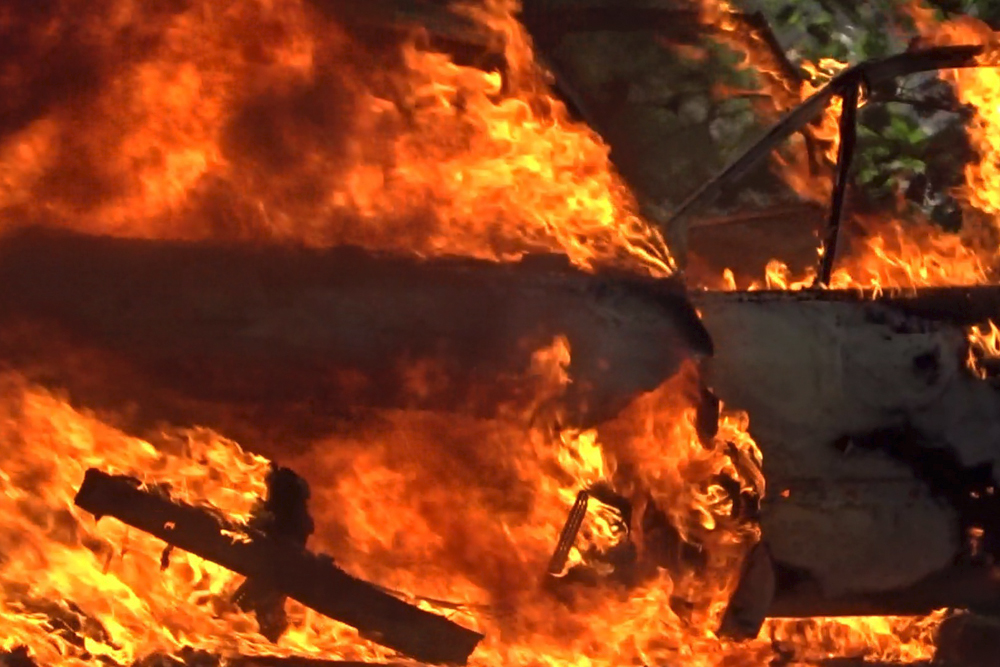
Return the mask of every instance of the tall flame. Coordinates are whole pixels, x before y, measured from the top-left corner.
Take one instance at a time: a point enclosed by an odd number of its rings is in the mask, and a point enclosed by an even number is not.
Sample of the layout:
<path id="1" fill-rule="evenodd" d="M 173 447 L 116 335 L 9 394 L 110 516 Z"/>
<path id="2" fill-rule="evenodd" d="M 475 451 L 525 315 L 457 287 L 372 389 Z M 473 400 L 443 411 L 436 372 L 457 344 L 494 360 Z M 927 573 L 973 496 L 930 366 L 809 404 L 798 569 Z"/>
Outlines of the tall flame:
<path id="1" fill-rule="evenodd" d="M 202 0 L 167 10 L 120 0 L 93 12 L 67 0 L 46 16 L 26 8 L 9 10 L 1 28 L 24 47 L 0 78 L 17 111 L 38 111 L 34 117 L 0 132 L 0 228 L 37 221 L 98 233 L 151 238 L 230 238 L 291 241 L 321 246 L 345 243 L 420 254 L 460 254 L 505 260 L 531 250 L 561 251 L 582 267 L 600 259 L 662 276 L 673 268 L 662 237 L 637 216 L 632 198 L 610 168 L 607 149 L 589 129 L 571 122 L 564 106 L 549 95 L 543 73 L 533 63 L 528 37 L 513 16 L 517 2 L 497 0 L 463 10 L 491 33 L 508 66 L 503 73 L 456 65 L 445 55 L 418 48 L 415 37 L 387 47 L 363 43 L 303 0 L 245 0 L 235 3 Z M 93 80 L 64 85 L 66 98 L 43 105 L 31 97 L 16 105 L 46 59 L 80 57 L 73 48 L 86 49 Z M 348 6 L 328 3 L 335 15 Z"/>

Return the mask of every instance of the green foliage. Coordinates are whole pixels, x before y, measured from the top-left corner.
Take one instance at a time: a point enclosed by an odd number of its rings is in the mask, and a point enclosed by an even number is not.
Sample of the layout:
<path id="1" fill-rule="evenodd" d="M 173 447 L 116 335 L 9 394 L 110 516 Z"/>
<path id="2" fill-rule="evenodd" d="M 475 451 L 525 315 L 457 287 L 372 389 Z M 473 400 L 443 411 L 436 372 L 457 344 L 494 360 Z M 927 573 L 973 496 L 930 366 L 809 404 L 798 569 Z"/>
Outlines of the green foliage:
<path id="1" fill-rule="evenodd" d="M 927 93 L 940 94 L 944 86 L 931 74 L 907 82 L 908 88 L 870 91 L 870 101 L 859 113 L 858 141 L 852 173 L 855 189 L 861 200 L 872 204 L 896 201 L 900 193 L 933 217 L 939 217 L 937 208 L 951 210 L 950 192 L 961 173 L 962 141 L 947 143 L 934 140 L 946 133 L 955 134 L 966 120 L 961 115 L 943 112 L 933 107 L 886 101 L 919 98 Z M 764 12 L 782 43 L 795 46 L 789 51 L 792 61 L 817 63 L 823 57 L 853 63 L 904 51 L 914 33 L 903 0 L 868 0 L 862 3 L 845 0 L 760 0 L 753 5 Z M 1000 0 L 954 0 L 950 9 L 986 18 L 990 15 L 1000 16 Z M 950 4 L 946 1 L 935 3 L 940 7 Z"/>
<path id="2" fill-rule="evenodd" d="M 927 164 L 925 160 L 926 148 L 929 136 L 914 118 L 901 113 L 880 115 L 874 124 L 864 113 L 858 131 L 858 146 L 854 166 L 854 182 L 860 186 L 867 197 L 873 200 L 889 200 L 899 188 L 908 184 L 917 176 L 927 174 Z"/>

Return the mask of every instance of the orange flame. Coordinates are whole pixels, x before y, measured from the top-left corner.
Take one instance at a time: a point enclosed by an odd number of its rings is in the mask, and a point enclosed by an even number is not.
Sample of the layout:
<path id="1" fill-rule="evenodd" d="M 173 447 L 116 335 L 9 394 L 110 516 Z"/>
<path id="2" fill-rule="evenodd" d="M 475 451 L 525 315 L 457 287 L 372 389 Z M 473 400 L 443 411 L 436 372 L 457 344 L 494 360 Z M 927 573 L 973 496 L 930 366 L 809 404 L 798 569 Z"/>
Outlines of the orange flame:
<path id="1" fill-rule="evenodd" d="M 121 1 L 92 12 L 4 17 L 4 28 L 24 32 L 25 58 L 6 69 L 0 83 L 15 90 L 30 79 L 50 43 L 81 41 L 100 64 L 93 82 L 65 104 L 54 102 L 0 137 L 0 230 L 24 224 L 61 225 L 93 233 L 152 238 L 241 239 L 319 245 L 345 244 L 426 255 L 455 253 L 501 260 L 536 250 L 560 251 L 581 267 L 608 261 L 655 276 L 670 273 L 673 264 L 661 236 L 636 216 L 633 201 L 609 166 L 607 150 L 589 129 L 571 123 L 564 107 L 550 96 L 510 0 L 494 0 L 462 10 L 495 37 L 508 65 L 503 73 L 462 66 L 409 38 L 374 48 L 300 0 L 201 1 L 166 12 Z M 694 428 L 693 369 L 638 401 L 616 420 L 595 430 L 553 429 L 545 410 L 567 385 L 568 345 L 560 339 L 536 353 L 532 371 L 539 384 L 532 415 L 512 413 L 497 423 L 410 412 L 384 414 L 287 462 L 308 475 L 319 529 L 313 547 L 335 554 L 344 567 L 395 589 L 459 603 L 447 613 L 489 636 L 474 658 L 475 664 L 621 663 L 683 654 L 691 664 L 716 665 L 727 658 L 711 631 L 734 584 L 743 552 L 757 536 L 730 516 L 731 502 L 711 477 L 734 471 L 721 443 L 703 446 Z M 222 653 L 271 653 L 368 660 L 389 657 L 345 627 L 291 604 L 292 628 L 275 647 L 263 645 L 254 621 L 229 603 L 235 576 L 194 556 L 177 553 L 160 573 L 161 543 L 108 519 L 98 525 L 71 505 L 86 466 L 139 475 L 240 517 L 261 492 L 265 462 L 212 432 L 196 431 L 133 439 L 11 375 L 1 396 L 7 441 L 19 443 L 0 452 L 0 506 L 15 519 L 0 526 L 0 608 L 6 631 L 3 647 L 25 642 L 42 664 L 82 665 L 98 654 L 122 665 L 156 652 L 175 653 L 186 646 Z M 544 590 L 539 579 L 575 493 L 599 481 L 665 510 L 684 538 L 707 550 L 703 574 L 670 574 L 653 560 L 631 592 L 609 584 L 569 589 L 571 605 Z M 608 544 L 613 516 L 591 517 L 586 539 Z M 725 429 L 743 449 L 751 446 L 744 425 Z M 68 617 L 79 631 L 59 632 L 60 619 Z M 684 620 L 673 609 L 676 596 L 686 600 Z M 587 549 L 581 542 L 571 558 L 582 564 Z"/>
<path id="2" fill-rule="evenodd" d="M 564 108 L 549 96 L 509 1 L 465 11 L 499 37 L 509 70 L 502 74 L 464 67 L 407 39 L 389 54 L 374 52 L 297 0 L 245 1 L 224 9 L 207 0 L 175 13 L 112 11 L 89 19 L 95 42 L 127 44 L 137 26 L 150 36 L 146 49 L 113 54 L 114 66 L 98 91 L 34 119 L 0 143 L 0 227 L 38 221 L 96 233 L 161 238 L 245 238 L 324 245 L 345 243 L 429 255 L 450 252 L 504 260 L 532 250 L 560 251 L 582 266 L 609 261 L 663 276 L 672 266 L 660 234 L 643 225 L 593 132 L 570 123 Z M 628 414 L 594 432 L 530 427 L 520 414 L 498 424 L 402 412 L 327 439 L 290 464 L 310 476 L 319 528 L 314 547 L 329 551 L 347 568 L 394 588 L 458 602 L 457 619 L 488 632 L 475 664 L 575 662 L 585 655 L 595 665 L 697 652 L 702 665 L 716 664 L 725 657 L 708 629 L 718 616 L 748 541 L 728 519 L 726 496 L 702 481 L 732 465 L 719 449 L 702 447 L 685 390 L 691 372 L 638 402 Z M 0 574 L 6 646 L 24 642 L 44 664 L 81 664 L 102 653 L 121 665 L 155 652 L 173 653 L 186 646 L 224 653 L 273 653 L 370 660 L 388 657 L 348 629 L 291 604 L 293 626 L 276 647 L 264 646 L 253 621 L 227 602 L 236 582 L 232 574 L 192 556 L 175 553 L 166 572 L 159 572 L 161 544 L 109 520 L 99 526 L 72 507 L 72 492 L 89 464 L 169 483 L 234 515 L 244 514 L 261 490 L 264 462 L 210 432 L 163 437 L 155 444 L 126 436 L 13 378 L 4 400 L 11 437 L 47 445 L 7 448 L 2 454 L 4 512 L 19 517 L 5 529 Z M 539 578 L 575 492 L 601 480 L 664 506 L 687 537 L 711 548 L 707 576 L 676 581 L 656 568 L 631 595 L 607 586 L 574 590 L 572 606 L 540 590 Z M 538 412 L 566 386 L 569 348 L 561 339 L 535 355 Z M 85 616 L 81 642 L 52 631 L 59 614 Z M 671 605 L 675 592 L 692 602 L 691 618 L 682 623 Z M 56 15 L 46 31 L 70 30 L 68 19 Z M 35 602 L 65 599 L 55 610 Z M 37 581 L 28 591 L 15 583 Z"/>
<path id="3" fill-rule="evenodd" d="M 684 656 L 689 665 L 720 665 L 741 655 L 748 666 L 769 650 L 764 642 L 727 647 L 711 635 L 738 574 L 742 555 L 757 535 L 731 518 L 731 502 L 722 490 L 705 481 L 720 473 L 737 474 L 723 446 L 728 439 L 744 450 L 753 449 L 744 418 L 724 420 L 719 440 L 706 448 L 697 437 L 688 396 L 697 373 L 693 367 L 638 401 L 615 420 L 592 431 L 556 433 L 541 427 L 525 427 L 524 417 L 492 423 L 409 412 L 392 413 L 347 435 L 331 436 L 289 462 L 308 476 L 314 491 L 311 505 L 319 528 L 313 547 L 335 554 L 341 566 L 399 590 L 427 595 L 429 599 L 454 600 L 459 606 L 448 611 L 462 623 L 485 630 L 488 638 L 473 657 L 477 666 L 502 660 L 527 665 L 574 661 L 585 655 L 591 665 Z M 262 493 L 267 460 L 244 452 L 234 443 L 204 429 L 163 433 L 148 441 L 128 436 L 9 373 L 0 379 L 0 405 L 5 441 L 17 444 L 0 451 L 0 508 L 8 519 L 0 523 L 0 616 L 5 626 L 4 649 L 25 642 L 44 664 L 85 665 L 96 654 L 122 665 L 154 652 L 175 653 L 185 646 L 222 653 L 265 653 L 368 660 L 387 658 L 386 651 L 360 640 L 353 631 L 291 603 L 292 628 L 276 646 L 265 645 L 252 618 L 237 611 L 229 599 L 240 579 L 222 568 L 180 551 L 171 555 L 169 567 L 160 572 L 163 543 L 106 518 L 99 524 L 72 505 L 73 494 L 88 466 L 135 475 L 148 482 L 170 483 L 174 494 L 193 502 L 207 502 L 232 516 L 246 518 L 254 500 Z M 597 482 L 609 483 L 631 498 L 647 497 L 666 510 L 687 541 L 701 545 L 708 559 L 699 571 L 672 575 L 656 566 L 629 592 L 613 584 L 573 587 L 556 596 L 541 588 L 541 574 L 576 491 Z M 559 384 L 567 357 L 563 341 L 539 354 L 539 373 Z M 677 597 L 686 600 L 683 619 L 675 610 Z M 58 631 L 66 617 L 77 630 Z"/>
<path id="4" fill-rule="evenodd" d="M 764 632 L 779 644 L 790 642 L 802 648 L 797 653 L 803 661 L 817 661 L 837 656 L 859 656 L 871 661 L 880 661 L 904 664 L 916 663 L 933 659 L 935 639 L 939 626 L 947 614 L 943 609 L 920 619 L 905 617 L 850 617 L 800 620 L 774 619 L 767 622 Z"/>
<path id="5" fill-rule="evenodd" d="M 791 80 L 789 73 L 781 71 L 789 65 L 780 63 L 772 47 L 754 30 L 736 18 L 737 14 L 728 2 L 702 2 L 700 6 L 703 21 L 714 26 L 725 43 L 744 56 L 743 67 L 755 72 L 763 93 L 756 108 L 766 120 L 775 120 L 817 91 L 848 65 L 831 58 L 822 58 L 818 64 L 803 62 L 798 66 L 809 76 Z M 829 178 L 818 177 L 810 160 L 809 149 L 801 136 L 795 136 L 783 152 L 774 154 L 774 159 L 787 183 L 804 198 L 826 202 L 829 198 L 831 188 Z M 810 125 L 804 132 L 830 163 L 836 163 L 839 140 L 839 121 L 842 104 L 836 97 L 824 111 L 820 119 Z"/>
<path id="6" fill-rule="evenodd" d="M 111 3 L 103 12 L 56 14 L 43 27 L 33 13 L 7 30 L 29 32 L 29 47 L 79 38 L 95 51 L 103 84 L 47 111 L 0 141 L 0 228 L 37 221 L 98 233 L 157 238 L 228 238 L 284 240 L 322 246 L 347 243 L 418 254 L 460 254 L 505 260 L 533 250 L 561 251 L 582 267 L 600 259 L 661 276 L 673 266 L 661 235 L 637 217 L 633 200 L 609 165 L 607 149 L 588 128 L 570 122 L 565 107 L 550 96 L 523 29 L 513 17 L 517 2 L 498 0 L 464 10 L 494 34 L 509 67 L 505 73 L 455 65 L 446 55 L 419 49 L 412 38 L 390 48 L 366 46 L 301 0 L 246 0 L 223 7 L 211 0 L 202 0 L 177 13 L 135 8 L 126 2 Z M 30 52 L 23 63 L 12 63 L 3 81 L 11 87 L 32 76 Z"/>
<path id="7" fill-rule="evenodd" d="M 1 10 L 0 29 L 21 35 L 25 58 L 0 70 L 0 89 L 35 114 L 0 132 L 0 229 L 42 223 L 119 236 L 357 245 L 423 255 L 462 254 L 504 261 L 537 249 L 564 253 L 581 268 L 607 261 L 656 276 L 674 268 L 661 234 L 643 223 L 595 134 L 569 121 L 565 108 L 550 96 L 510 0 L 495 0 L 461 10 L 495 36 L 508 70 L 484 72 L 422 48 L 417 37 L 377 49 L 301 0 L 196 1 L 170 10 L 119 0 L 92 9 L 67 0 L 46 21 L 27 21 L 14 10 Z M 567 385 L 568 345 L 558 340 L 536 354 L 532 371 L 540 383 L 533 412 L 490 422 L 409 412 L 381 414 L 284 462 L 308 475 L 319 529 L 313 547 L 335 554 L 346 569 L 402 591 L 459 603 L 447 613 L 488 635 L 473 664 L 621 664 L 758 665 L 774 653 L 767 640 L 730 645 L 712 634 L 756 532 L 732 518 L 732 501 L 712 479 L 721 473 L 739 477 L 722 444 L 756 452 L 743 416 L 725 418 L 715 443 L 701 443 L 695 427 L 692 368 L 634 403 L 616 419 L 593 430 L 555 429 L 541 415 Z M 5 447 L 0 453 L 0 608 L 5 648 L 26 642 L 43 665 L 82 665 L 101 655 L 121 665 L 156 652 L 174 653 L 187 646 L 223 653 L 263 653 L 368 660 L 390 657 L 338 624 L 291 604 L 292 627 L 277 646 L 265 645 L 253 621 L 227 601 L 238 581 L 230 572 L 180 552 L 161 573 L 162 543 L 110 520 L 97 524 L 72 506 L 72 495 L 88 465 L 170 484 L 185 497 L 244 518 L 262 490 L 266 461 L 216 434 L 199 429 L 135 439 L 9 373 L 0 382 Z M 575 493 L 596 483 L 607 483 L 634 503 L 652 502 L 664 510 L 684 539 L 702 549 L 706 561 L 697 572 L 649 565 L 640 584 L 628 590 L 609 582 L 571 590 L 569 603 L 544 591 L 538 581 Z M 861 279 L 839 273 L 841 282 L 947 280 L 981 267 L 939 235 L 916 242 L 897 225 L 896 234 L 873 236 Z M 883 656 L 925 657 L 927 622 L 868 620 L 772 622 L 767 633 L 796 647 L 876 647 Z M 94 77 L 54 102 L 17 96 L 48 57 L 72 62 L 83 53 L 96 62 Z M 613 513 L 589 517 L 589 539 L 605 548 L 615 540 Z M 966 263 L 924 261 L 923 243 L 946 249 Z M 657 539 L 630 525 L 646 558 L 652 559 Z M 796 286 L 786 270 L 774 265 L 773 285 Z M 816 134 L 832 143 L 835 108 Z M 587 545 L 579 542 L 570 561 L 585 564 Z"/>
<path id="8" fill-rule="evenodd" d="M 986 326 L 982 327 L 973 325 L 968 331 L 969 351 L 966 364 L 969 369 L 981 378 L 987 378 L 987 370 L 982 366 L 984 360 L 994 360 L 1000 358 L 1000 330 L 994 322 L 990 321 Z"/>

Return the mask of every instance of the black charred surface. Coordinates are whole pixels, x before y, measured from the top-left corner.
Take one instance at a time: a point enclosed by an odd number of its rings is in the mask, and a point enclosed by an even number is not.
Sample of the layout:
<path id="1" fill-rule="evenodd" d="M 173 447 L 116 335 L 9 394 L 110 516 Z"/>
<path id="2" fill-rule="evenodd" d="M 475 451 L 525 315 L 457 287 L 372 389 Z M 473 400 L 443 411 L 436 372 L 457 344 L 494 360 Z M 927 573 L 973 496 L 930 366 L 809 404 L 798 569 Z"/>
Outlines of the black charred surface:
<path id="1" fill-rule="evenodd" d="M 674 572 L 685 570 L 698 570 L 707 566 L 707 553 L 697 545 L 686 541 L 664 511 L 653 503 L 651 497 L 640 518 L 642 529 L 643 541 L 642 548 L 648 560 L 658 566 Z"/>
<path id="2" fill-rule="evenodd" d="M 760 541 L 747 555 L 744 562 L 738 586 L 732 595 L 721 622 L 718 635 L 738 640 L 752 639 L 757 637 L 765 620 L 776 590 L 776 574 L 766 543 Z"/>
<path id="3" fill-rule="evenodd" d="M 936 644 L 935 664 L 940 665 L 960 667 L 994 667 L 1000 664 L 1000 618 L 984 618 L 969 614 L 961 614 L 944 621 L 939 631 Z"/>
<path id="4" fill-rule="evenodd" d="M 510 404 L 534 394 L 532 378 L 525 379 L 534 351 L 565 334 L 571 347 L 569 413 L 584 425 L 598 423 L 612 416 L 638 394 L 655 388 L 674 374 L 685 360 L 711 354 L 711 341 L 678 281 L 647 279 L 609 270 L 592 275 L 570 267 L 564 258 L 537 255 L 512 264 L 462 259 L 422 259 L 375 254 L 347 246 L 324 251 L 285 247 L 115 239 L 33 229 L 4 240 L 0 248 L 0 334 L 26 320 L 40 324 L 121 361 L 151 385 L 176 392 L 182 398 L 242 405 L 277 405 L 319 401 L 328 412 L 374 407 L 463 411 L 489 417 L 500 403 Z M 23 365 L 26 360 L 0 346 L 0 362 Z M 73 378 L 61 377 L 59 383 L 73 390 Z M 48 369 L 55 376 L 68 371 L 55 365 Z"/>
<path id="5" fill-rule="evenodd" d="M 808 618 L 818 616 L 856 616 L 925 615 L 942 608 L 972 609 L 979 613 L 994 615 L 1000 614 L 1000 585 L 994 568 L 978 564 L 960 564 L 930 575 L 910 586 L 873 593 L 846 594 L 838 597 L 827 596 L 808 574 L 801 580 L 782 571 L 782 564 L 776 562 L 778 577 L 775 598 L 768 612 L 770 617 Z"/>
<path id="6" fill-rule="evenodd" d="M 212 511 L 172 500 L 163 489 L 143 489 L 140 481 L 131 477 L 110 475 L 90 468 L 75 498 L 75 505 L 97 517 L 112 516 L 127 524 L 233 571 L 266 584 L 318 612 L 357 628 L 363 637 L 418 660 L 434 663 L 464 664 L 483 636 L 440 616 L 424 611 L 393 596 L 378 587 L 350 575 L 337 567 L 329 556 L 309 552 L 289 540 L 268 536 L 248 526 L 234 523 Z"/>
<path id="7" fill-rule="evenodd" d="M 315 527 L 308 510 L 309 489 L 307 483 L 292 470 L 273 464 L 266 478 L 267 497 L 253 509 L 249 525 L 269 537 L 284 540 L 304 548 Z M 253 611 L 257 617 L 260 633 L 275 643 L 289 626 L 285 606 L 286 596 L 263 582 L 247 578 L 234 594 L 233 599 L 245 611 Z"/>
<path id="8" fill-rule="evenodd" d="M 38 667 L 37 663 L 35 662 L 26 646 L 21 645 L 13 648 L 7 651 L 0 651 L 0 667 Z"/>
<path id="9" fill-rule="evenodd" d="M 721 408 L 721 402 L 709 388 L 702 386 L 700 390 L 700 397 L 697 405 L 696 420 L 696 428 L 699 438 L 703 445 L 708 446 L 717 435 Z"/>
<path id="10" fill-rule="evenodd" d="M 874 451 L 881 451 L 910 468 L 918 479 L 925 483 L 931 493 L 948 502 L 959 514 L 959 540 L 965 541 L 970 529 L 978 528 L 984 531 L 980 545 L 981 551 L 995 559 L 1000 558 L 1000 492 L 997 488 L 992 464 L 963 466 L 956 453 L 946 448 L 933 446 L 918 430 L 905 425 L 900 427 L 880 429 L 863 435 L 847 437 L 834 445 L 842 448 L 851 445 Z"/>
<path id="11" fill-rule="evenodd" d="M 304 547 L 309 537 L 314 532 L 315 524 L 308 511 L 308 501 L 310 497 L 310 490 L 305 480 L 292 470 L 272 463 L 271 469 L 266 477 L 267 497 L 253 512 L 253 516 L 250 521 L 250 526 L 270 536 L 285 539 Z"/>
<path id="12" fill-rule="evenodd" d="M 778 617 L 843 616 L 848 615 L 901 615 L 924 614 L 945 607 L 967 609 L 989 614 L 1000 614 L 1000 585 L 997 580 L 995 563 L 1000 550 L 1000 502 L 996 494 L 992 465 L 964 466 L 954 451 L 943 447 L 936 447 L 915 428 L 905 425 L 842 438 L 831 445 L 845 452 L 854 447 L 881 452 L 906 466 L 931 494 L 953 507 L 958 515 L 955 540 L 968 546 L 948 568 L 932 574 L 907 587 L 872 593 L 854 593 L 836 597 L 827 597 L 808 573 L 776 562 L 777 592 L 769 614 Z M 973 549 L 968 538 L 973 527 L 984 532 Z"/>

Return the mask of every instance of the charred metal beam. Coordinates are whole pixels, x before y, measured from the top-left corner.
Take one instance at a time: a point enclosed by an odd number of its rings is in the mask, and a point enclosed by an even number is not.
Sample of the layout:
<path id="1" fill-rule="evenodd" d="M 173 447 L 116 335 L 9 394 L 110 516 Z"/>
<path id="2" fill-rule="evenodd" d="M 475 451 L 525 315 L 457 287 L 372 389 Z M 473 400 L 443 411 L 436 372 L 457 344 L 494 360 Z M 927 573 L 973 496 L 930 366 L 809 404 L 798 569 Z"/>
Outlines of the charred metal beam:
<path id="1" fill-rule="evenodd" d="M 718 173 L 695 190 L 673 210 L 665 221 L 672 237 L 679 234 L 679 226 L 685 215 L 697 205 L 711 201 L 726 188 L 735 183 L 790 136 L 800 131 L 819 116 L 836 94 L 836 91 L 829 83 L 791 111 L 765 133 L 760 139 L 727 165 Z"/>
<path id="2" fill-rule="evenodd" d="M 75 499 L 75 505 L 97 517 L 112 516 L 131 526 L 249 578 L 262 582 L 320 613 L 355 627 L 363 637 L 421 661 L 435 663 L 464 664 L 483 636 L 436 615 L 413 606 L 338 568 L 329 556 L 311 553 L 289 540 L 268 536 L 252 527 L 231 522 L 210 510 L 173 500 L 162 490 L 144 488 L 138 479 L 111 475 L 89 468 Z"/>
<path id="3" fill-rule="evenodd" d="M 962 326 L 983 323 L 1000 315 L 1000 285 L 976 285 L 974 286 L 901 288 L 845 290 L 793 290 L 725 291 L 704 291 L 691 293 L 691 301 L 700 308 L 704 305 L 732 303 L 770 303 L 819 302 L 869 304 L 880 307 L 888 307 L 906 314 L 930 320 L 947 322 Z"/>
<path id="4" fill-rule="evenodd" d="M 824 242 L 817 280 L 818 284 L 825 287 L 829 285 L 835 260 L 844 205 L 846 197 L 850 169 L 856 144 L 857 130 L 857 109 L 859 96 L 860 82 L 852 81 L 846 85 L 841 95 L 842 107 L 839 125 L 840 141 L 827 230 Z"/>
<path id="5" fill-rule="evenodd" d="M 561 532 L 555 549 L 548 567 L 548 574 L 554 576 L 561 575 L 566 564 L 571 549 L 576 539 L 587 512 L 589 493 L 585 490 L 581 490 L 578 494 Z"/>

